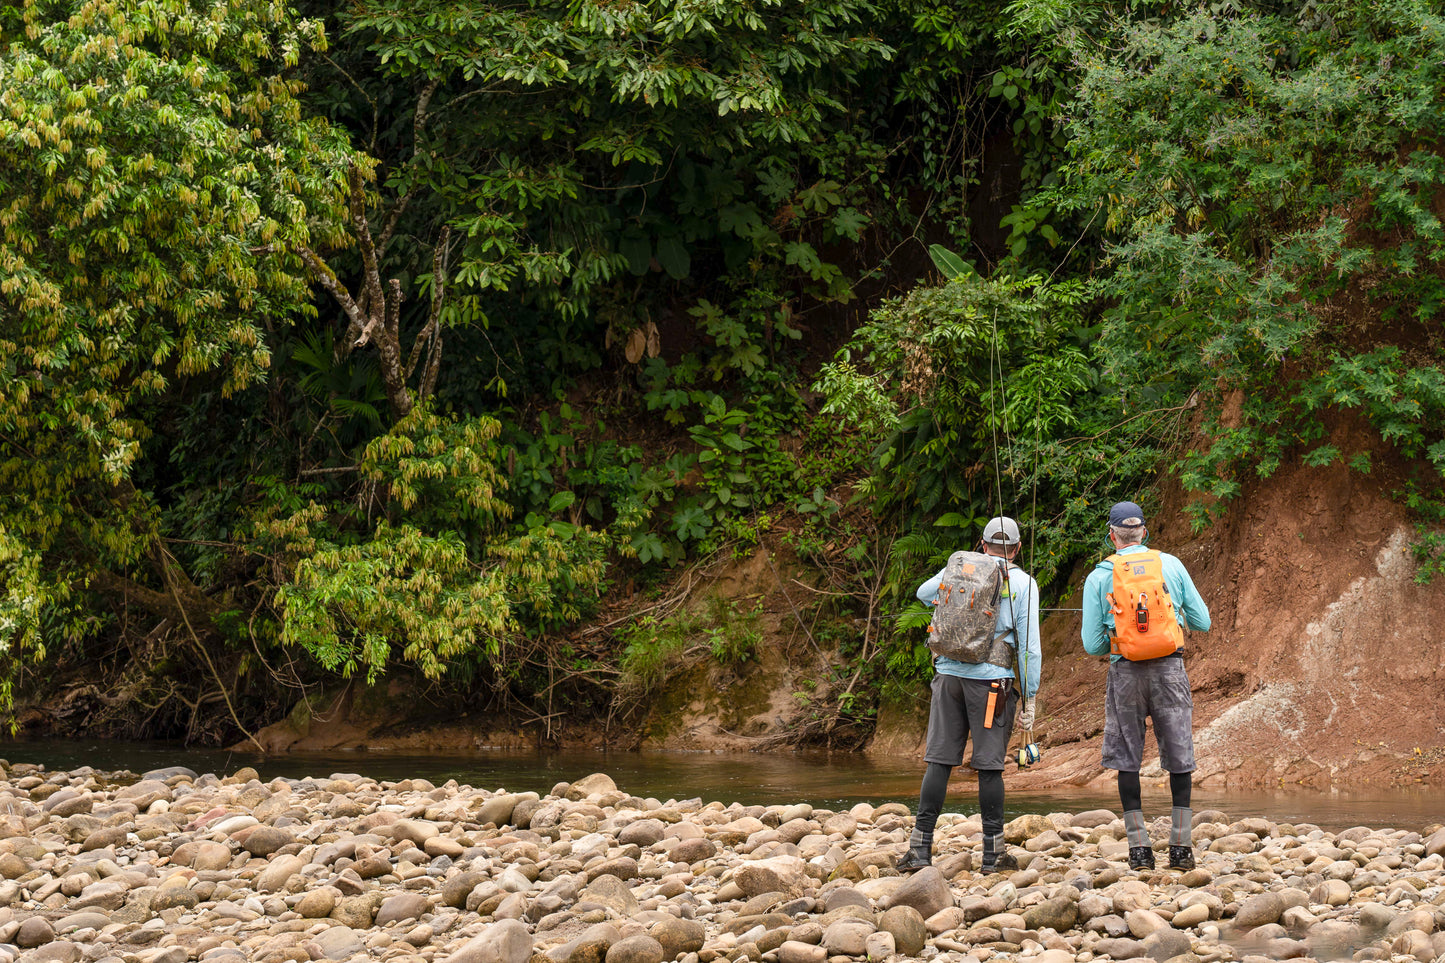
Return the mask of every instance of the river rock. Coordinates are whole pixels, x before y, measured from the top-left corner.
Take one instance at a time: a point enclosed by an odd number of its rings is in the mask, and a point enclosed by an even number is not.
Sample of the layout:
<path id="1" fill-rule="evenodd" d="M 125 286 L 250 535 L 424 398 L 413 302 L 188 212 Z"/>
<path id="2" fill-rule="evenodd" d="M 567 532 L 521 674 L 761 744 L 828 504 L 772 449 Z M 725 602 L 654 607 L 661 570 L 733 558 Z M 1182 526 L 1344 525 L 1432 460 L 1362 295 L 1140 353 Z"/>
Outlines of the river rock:
<path id="1" fill-rule="evenodd" d="M 443 905 L 456 908 L 462 908 L 466 906 L 467 898 L 476 887 L 487 879 L 486 874 L 474 871 L 467 871 L 447 878 L 442 884 L 440 890 L 441 900 Z"/>
<path id="2" fill-rule="evenodd" d="M 389 897 L 379 906 L 373 924 L 379 927 L 410 919 L 419 919 L 430 910 L 430 903 L 427 897 L 419 892 L 397 893 Z"/>
<path id="3" fill-rule="evenodd" d="M 533 953 L 533 939 L 523 924 L 514 920 L 505 920 L 489 925 L 478 935 L 469 940 L 451 955 L 445 958 L 446 963 L 528 963 Z"/>
<path id="4" fill-rule="evenodd" d="M 144 812 L 153 804 L 158 801 L 170 802 L 174 798 L 171 788 L 162 781 L 153 779 L 144 779 L 128 786 L 123 786 L 114 793 L 114 800 L 121 802 L 128 802 L 136 806 L 138 811 Z"/>
<path id="5" fill-rule="evenodd" d="M 295 906 L 295 911 L 304 919 L 322 919 L 330 916 L 337 903 L 340 893 L 334 886 L 322 886 L 307 892 Z"/>
<path id="6" fill-rule="evenodd" d="M 822 943 L 830 956 L 863 956 L 866 952 L 867 937 L 877 930 L 873 923 L 853 918 L 844 918 L 836 921 L 827 926 L 823 932 Z"/>
<path id="7" fill-rule="evenodd" d="M 831 912 L 845 906 L 852 905 L 871 910 L 872 902 L 868 897 L 853 886 L 839 884 L 822 896 L 822 905 L 824 912 Z"/>
<path id="8" fill-rule="evenodd" d="M 1169 922 L 1175 929 L 1187 929 L 1208 921 L 1210 917 L 1210 910 L 1208 906 L 1202 903 L 1196 903 L 1176 912 Z"/>
<path id="9" fill-rule="evenodd" d="M 122 826 L 103 826 L 87 834 L 80 847 L 80 852 L 91 852 L 103 849 L 111 848 L 124 843 L 128 835 L 127 829 Z"/>
<path id="10" fill-rule="evenodd" d="M 597 903 L 607 907 L 624 917 L 631 917 L 638 912 L 638 902 L 631 890 L 623 881 L 614 876 L 602 875 L 591 881 L 578 898 L 579 903 Z"/>
<path id="11" fill-rule="evenodd" d="M 474 818 L 477 823 L 484 825 L 490 823 L 499 826 L 505 825 L 510 821 L 517 806 L 522 798 L 520 794 L 506 793 L 502 793 L 485 800 L 475 807 Z"/>
<path id="12" fill-rule="evenodd" d="M 0 875 L 7 879 L 16 879 L 23 876 L 31 870 L 25 859 L 12 852 L 0 853 Z"/>
<path id="13" fill-rule="evenodd" d="M 884 931 L 879 931 L 871 934 L 866 938 L 864 954 L 871 963 L 881 963 L 894 955 L 897 951 L 895 940 L 891 933 Z"/>
<path id="14" fill-rule="evenodd" d="M 1304 938 L 1310 955 L 1320 960 L 1330 960 L 1348 958 L 1365 942 L 1360 929 L 1357 925 L 1343 920 L 1324 920 L 1315 925 Z"/>
<path id="15" fill-rule="evenodd" d="M 56 933 L 55 928 L 49 920 L 41 916 L 31 916 L 22 921 L 14 937 L 15 944 L 23 948 L 32 948 L 44 945 L 55 939 Z"/>
<path id="16" fill-rule="evenodd" d="M 254 885 L 257 891 L 263 893 L 274 892 L 283 888 L 290 878 L 300 872 L 305 867 L 305 861 L 295 854 L 286 854 L 274 856 L 264 871 L 256 877 Z"/>
<path id="17" fill-rule="evenodd" d="M 342 899 L 335 906 L 330 914 L 329 918 L 353 929 L 368 929 L 372 924 L 374 909 L 372 900 L 365 896 L 355 896 Z"/>
<path id="18" fill-rule="evenodd" d="M 232 852 L 229 846 L 221 842 L 208 840 L 189 841 L 176 848 L 170 860 L 175 865 L 188 866 L 199 871 L 218 871 L 226 868 L 232 860 Z"/>
<path id="19" fill-rule="evenodd" d="M 1031 929 L 1051 928 L 1058 932 L 1063 933 L 1073 928 L 1079 918 L 1079 906 L 1074 900 L 1061 896 L 1046 900 L 1042 903 L 1029 907 L 1022 913 L 1026 928 Z"/>
<path id="20" fill-rule="evenodd" d="M 1024 814 L 1004 824 L 1004 834 L 1007 842 L 1016 845 L 1022 845 L 1029 839 L 1054 829 L 1053 823 L 1047 817 L 1035 814 Z"/>
<path id="21" fill-rule="evenodd" d="M 605 875 L 609 875 L 624 880 L 636 879 L 638 872 L 638 861 L 630 856 L 620 856 L 612 859 L 606 859 L 594 866 L 589 866 L 585 872 L 589 879 Z"/>
<path id="22" fill-rule="evenodd" d="M 245 834 L 241 847 L 253 856 L 266 857 L 295 842 L 295 836 L 285 829 L 266 825 L 258 825 Z"/>
<path id="23" fill-rule="evenodd" d="M 1311 892 L 1311 902 L 1324 905 L 1335 906 L 1341 906 L 1348 903 L 1352 891 L 1348 883 L 1340 879 L 1328 879 L 1316 886 Z"/>
<path id="24" fill-rule="evenodd" d="M 1249 897 L 1240 906 L 1235 917 L 1236 924 L 1243 927 L 1254 927 L 1278 922 L 1284 908 L 1284 902 L 1278 893 L 1266 892 Z"/>
<path id="25" fill-rule="evenodd" d="M 219 819 L 210 826 L 210 831 L 221 835 L 234 836 L 259 825 L 259 820 L 249 814 L 236 814 Z"/>
<path id="26" fill-rule="evenodd" d="M 1072 828 L 1083 829 L 1092 829 L 1110 825 L 1117 817 L 1112 811 L 1105 809 L 1099 809 L 1085 811 L 1071 816 L 1068 823 Z"/>
<path id="27" fill-rule="evenodd" d="M 778 949 L 778 963 L 825 963 L 828 951 L 824 946 L 789 940 L 781 944 Z"/>
<path id="28" fill-rule="evenodd" d="M 793 895 L 801 894 L 808 879 L 804 861 L 796 856 L 778 856 L 770 858 L 745 862 L 734 871 L 733 880 L 748 898 L 770 892 L 783 892 Z"/>
<path id="29" fill-rule="evenodd" d="M 1253 852 L 1258 842 L 1257 838 L 1251 834 L 1233 834 L 1217 838 L 1209 845 L 1209 851 L 1215 853 L 1240 854 Z"/>
<path id="30" fill-rule="evenodd" d="M 1158 930 L 1145 937 L 1142 943 L 1144 955 L 1156 960 L 1169 960 L 1191 952 L 1192 944 L 1188 935 L 1166 926 L 1164 929 Z"/>
<path id="31" fill-rule="evenodd" d="M 706 931 L 703 924 L 695 920 L 669 916 L 653 924 L 648 934 L 661 945 L 665 959 L 674 960 L 689 953 L 695 953 L 702 949 L 705 941 Z"/>
<path id="32" fill-rule="evenodd" d="M 885 909 L 897 906 L 909 906 L 918 911 L 925 919 L 954 904 L 953 892 L 947 881 L 935 867 L 929 866 L 911 875 L 892 892 L 885 902 Z"/>
<path id="33" fill-rule="evenodd" d="M 662 963 L 667 958 L 663 947 L 658 941 L 645 934 L 639 934 L 622 939 L 615 943 L 607 950 L 605 958 L 606 963 Z"/>
<path id="34" fill-rule="evenodd" d="M 1367 932 L 1383 932 L 1395 919 L 1395 911 L 1388 907 L 1374 902 L 1367 902 L 1359 907 L 1358 920 L 1360 927 Z"/>
<path id="35" fill-rule="evenodd" d="M 70 907 L 75 910 L 90 908 L 109 910 L 119 909 L 125 902 L 130 887 L 125 880 L 112 878 L 95 882 L 85 887 L 76 899 L 71 901 Z"/>
<path id="36" fill-rule="evenodd" d="M 1113 910 L 1113 903 L 1111 898 L 1097 892 L 1087 892 L 1082 894 L 1075 905 L 1078 916 L 1077 923 L 1086 923 L 1095 918 L 1111 914 Z"/>
<path id="37" fill-rule="evenodd" d="M 891 934 L 897 951 L 905 956 L 915 957 L 923 950 L 929 935 L 929 930 L 922 915 L 916 908 L 906 905 L 898 905 L 888 909 L 879 917 L 878 924 L 879 929 Z"/>
<path id="38" fill-rule="evenodd" d="M 77 963 L 82 957 L 83 951 L 80 945 L 67 941 L 54 941 L 31 951 L 24 956 L 25 963 Z"/>
<path id="39" fill-rule="evenodd" d="M 622 938 L 617 926 L 608 922 L 590 925 L 580 936 L 561 947 L 548 954 L 565 963 L 603 963 L 609 948 Z"/>
<path id="40" fill-rule="evenodd" d="M 74 912 L 55 921 L 53 928 L 54 935 L 63 936 L 78 930 L 89 929 L 100 930 L 111 922 L 110 916 L 104 913 L 89 911 Z"/>
<path id="41" fill-rule="evenodd" d="M 57 954 L 108 963 L 283 963 L 368 957 L 381 963 L 529 962 L 830 963 L 929 958 L 967 963 L 972 958 L 1068 963 L 1076 959 L 1172 958 L 1177 963 L 1262 963 L 1264 958 L 1433 960 L 1445 954 L 1445 855 L 1427 852 L 1434 834 L 1362 828 L 1341 833 L 1220 816 L 1197 822 L 1200 867 L 1185 874 L 1128 872 L 1121 823 L 1109 810 L 1014 820 L 1025 868 L 1005 878 L 966 873 L 977 855 L 979 818 L 950 816 L 939 824 L 939 864 L 904 878 L 892 869 L 912 825 L 907 807 L 894 804 L 831 813 L 802 803 L 765 806 L 632 798 L 606 784 L 562 783 L 554 795 L 496 793 L 418 779 L 384 783 L 349 773 L 308 779 L 224 780 L 212 775 L 148 786 L 120 798 L 121 780 L 84 771 L 51 775 L 0 766 L 0 963 Z M 1209 848 L 1232 835 L 1242 840 L 1237 853 Z M 90 811 L 54 815 L 87 799 Z"/>
<path id="42" fill-rule="evenodd" d="M 718 852 L 717 844 L 706 838 L 681 839 L 668 853 L 674 861 L 693 864 L 713 858 Z"/>
<path id="43" fill-rule="evenodd" d="M 1136 938 L 1143 939 L 1159 931 L 1170 928 L 1168 923 L 1152 911 L 1144 909 L 1130 911 L 1124 916 L 1130 931 Z"/>
<path id="44" fill-rule="evenodd" d="M 365 942 L 359 933 L 343 924 L 327 928 L 315 937 L 315 942 L 320 948 L 325 959 L 332 960 L 345 960 L 365 951 Z"/>
<path id="45" fill-rule="evenodd" d="M 1143 943 L 1136 940 L 1121 938 L 1101 939 L 1091 947 L 1095 956 L 1105 955 L 1115 960 L 1133 959 L 1147 955 Z"/>
<path id="46" fill-rule="evenodd" d="M 614 780 L 605 773 L 594 773 L 574 782 L 566 792 L 566 798 L 574 800 L 582 800 L 589 796 L 617 792 L 617 786 Z"/>
<path id="47" fill-rule="evenodd" d="M 665 824 L 660 820 L 651 818 L 637 820 L 628 824 L 618 833 L 617 840 L 624 845 L 637 845 L 643 848 L 649 847 L 661 841 L 665 831 Z"/>
<path id="48" fill-rule="evenodd" d="M 90 793 L 68 789 L 64 789 L 52 795 L 42 803 L 42 809 L 50 814 L 54 819 L 61 819 L 78 814 L 90 813 L 94 806 L 94 798 Z"/>

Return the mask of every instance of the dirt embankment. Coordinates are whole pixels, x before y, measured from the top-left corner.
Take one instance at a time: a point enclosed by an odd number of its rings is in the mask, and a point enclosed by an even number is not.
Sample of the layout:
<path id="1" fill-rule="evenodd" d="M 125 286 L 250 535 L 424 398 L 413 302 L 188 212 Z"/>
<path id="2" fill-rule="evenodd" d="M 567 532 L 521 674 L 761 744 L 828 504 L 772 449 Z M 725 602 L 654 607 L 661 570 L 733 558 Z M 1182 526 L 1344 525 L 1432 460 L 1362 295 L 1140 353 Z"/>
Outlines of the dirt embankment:
<path id="1" fill-rule="evenodd" d="M 1206 787 L 1260 787 L 1279 784 L 1378 786 L 1445 781 L 1445 580 L 1418 586 L 1410 548 L 1413 532 L 1402 507 L 1388 496 L 1401 482 L 1384 468 L 1366 476 L 1337 465 L 1320 469 L 1293 464 L 1247 490 L 1222 519 L 1196 534 L 1185 519 L 1183 493 L 1171 488 L 1151 522 L 1151 545 L 1181 557 L 1211 609 L 1213 629 L 1188 638 L 1186 662 L 1195 698 L 1197 783 Z M 701 661 L 673 676 L 641 719 L 605 731 L 593 725 L 562 726 L 563 743 L 619 748 L 782 749 L 810 726 L 815 734 L 830 722 L 821 709 L 850 683 L 834 648 L 814 637 L 793 614 L 808 607 L 806 576 L 789 554 L 761 548 L 751 558 L 704 573 L 704 590 L 758 606 L 759 656 L 744 668 L 727 669 Z M 1045 666 L 1037 734 L 1046 751 L 1042 764 L 1009 777 L 1018 788 L 1108 784 L 1112 775 L 1099 768 L 1106 663 L 1081 651 L 1078 613 L 1062 612 L 1044 620 Z M 343 701 L 331 710 L 294 718 L 259 734 L 271 751 L 359 745 L 409 749 L 531 745 L 536 734 L 472 719 L 400 732 L 394 723 L 395 700 L 373 700 L 371 710 Z M 883 710 L 867 751 L 921 758 L 928 694 L 922 689 L 908 705 Z M 1332 441 L 1347 452 L 1371 447 L 1371 437 L 1346 425 Z M 1146 761 L 1146 774 L 1162 776 L 1155 757 Z M 1078 606 L 1077 592 L 1061 606 Z M 844 728 L 841 739 L 859 738 Z"/>

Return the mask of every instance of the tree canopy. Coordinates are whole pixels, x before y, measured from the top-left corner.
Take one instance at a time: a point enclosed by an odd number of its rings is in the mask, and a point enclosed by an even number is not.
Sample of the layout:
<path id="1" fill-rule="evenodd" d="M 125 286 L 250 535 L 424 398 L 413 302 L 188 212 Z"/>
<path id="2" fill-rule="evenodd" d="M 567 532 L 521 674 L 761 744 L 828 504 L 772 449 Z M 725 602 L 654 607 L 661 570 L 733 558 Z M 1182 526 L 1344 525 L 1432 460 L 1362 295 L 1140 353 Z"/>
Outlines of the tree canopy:
<path id="1" fill-rule="evenodd" d="M 817 739 L 867 723 L 873 692 L 926 670 L 905 585 L 999 510 L 1017 516 L 1044 546 L 1034 570 L 1052 588 L 1094 546 L 1098 505 L 1172 473 L 1194 492 L 1199 523 L 1290 458 L 1367 470 L 1386 456 L 1404 465 L 1423 578 L 1442 565 L 1445 376 L 1440 341 L 1445 19 L 1422 1 L 1226 2 L 1202 8 L 1102 0 L 826 0 L 346 1 L 293 8 L 259 0 L 31 0 L 0 9 L 0 593 L 1 702 L 34 665 L 100 674 L 117 730 L 232 739 L 319 679 L 400 673 L 469 684 L 479 699 L 538 712 L 613 710 L 654 683 L 691 622 L 599 615 L 621 583 L 651 591 L 704 557 L 783 541 L 829 585 L 813 616 L 836 624 L 842 652 L 861 665 Z M 1339 412 L 1355 412 L 1381 438 L 1378 449 L 1340 451 L 1325 436 Z M 717 629 L 716 658 L 744 659 L 751 643 Z M 203 722 L 200 706 L 225 701 L 225 722 Z"/>

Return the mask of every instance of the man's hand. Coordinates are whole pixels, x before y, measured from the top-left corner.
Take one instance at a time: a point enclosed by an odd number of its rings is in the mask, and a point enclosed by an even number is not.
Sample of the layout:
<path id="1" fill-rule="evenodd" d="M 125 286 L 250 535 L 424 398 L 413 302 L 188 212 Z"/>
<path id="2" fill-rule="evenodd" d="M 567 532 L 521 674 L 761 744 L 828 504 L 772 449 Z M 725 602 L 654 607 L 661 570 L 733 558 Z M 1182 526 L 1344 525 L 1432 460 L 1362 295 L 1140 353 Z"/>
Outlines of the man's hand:
<path id="1" fill-rule="evenodd" d="M 1016 721 L 1017 727 L 1025 731 L 1032 731 L 1035 719 L 1035 699 L 1030 697 L 1023 699 L 1021 708 L 1016 716 Z"/>

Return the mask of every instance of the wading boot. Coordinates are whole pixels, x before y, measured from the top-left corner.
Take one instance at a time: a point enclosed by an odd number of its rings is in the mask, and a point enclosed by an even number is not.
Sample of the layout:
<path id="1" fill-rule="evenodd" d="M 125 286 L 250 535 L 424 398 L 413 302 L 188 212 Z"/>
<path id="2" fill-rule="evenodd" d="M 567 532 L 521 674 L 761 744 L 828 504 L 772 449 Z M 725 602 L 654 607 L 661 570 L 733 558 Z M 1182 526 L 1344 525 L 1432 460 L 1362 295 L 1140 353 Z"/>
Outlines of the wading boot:
<path id="1" fill-rule="evenodd" d="M 1156 868 L 1155 858 L 1151 846 L 1135 846 L 1129 848 L 1128 863 L 1131 870 L 1147 869 L 1152 870 Z"/>
<path id="2" fill-rule="evenodd" d="M 979 873 L 986 875 L 998 872 L 1009 872 L 1018 869 L 1018 863 L 1016 858 L 1008 852 L 1004 837 L 1001 833 L 994 835 L 983 835 L 983 855 Z"/>
<path id="3" fill-rule="evenodd" d="M 895 869 L 900 873 L 911 873 L 931 865 L 930 851 L 926 849 L 910 847 L 905 854 L 895 863 Z"/>
<path id="4" fill-rule="evenodd" d="M 1192 848 L 1188 846 L 1170 845 L 1169 850 L 1169 868 L 1175 870 L 1191 870 L 1195 868 L 1196 864 Z"/>

